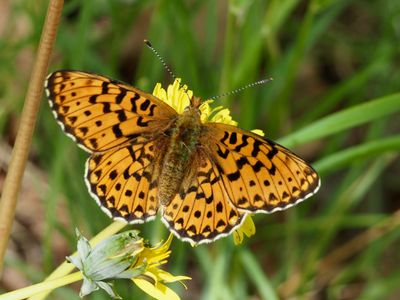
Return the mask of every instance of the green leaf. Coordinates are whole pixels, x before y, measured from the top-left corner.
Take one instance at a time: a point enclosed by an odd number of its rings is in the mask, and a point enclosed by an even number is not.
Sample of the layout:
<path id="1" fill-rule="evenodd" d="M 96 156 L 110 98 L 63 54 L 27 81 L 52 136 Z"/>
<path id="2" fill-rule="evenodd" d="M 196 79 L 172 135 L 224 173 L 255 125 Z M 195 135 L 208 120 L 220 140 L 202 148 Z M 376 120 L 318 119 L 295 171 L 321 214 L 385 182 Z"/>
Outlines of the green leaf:
<path id="1" fill-rule="evenodd" d="M 386 96 L 357 105 L 351 107 L 330 115 L 315 122 L 277 141 L 287 147 L 292 147 L 299 144 L 322 138 L 371 121 L 394 113 L 400 111 L 400 93 L 396 93 L 388 96 Z"/>

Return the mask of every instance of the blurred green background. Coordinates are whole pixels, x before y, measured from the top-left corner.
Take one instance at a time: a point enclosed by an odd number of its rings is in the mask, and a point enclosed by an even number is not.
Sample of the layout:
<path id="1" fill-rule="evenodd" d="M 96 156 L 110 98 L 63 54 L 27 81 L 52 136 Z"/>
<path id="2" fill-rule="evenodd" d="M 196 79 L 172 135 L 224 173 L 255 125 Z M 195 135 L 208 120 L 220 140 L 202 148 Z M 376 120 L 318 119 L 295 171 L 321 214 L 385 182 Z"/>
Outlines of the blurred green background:
<path id="1" fill-rule="evenodd" d="M 192 277 L 186 291 L 179 283 L 171 286 L 185 299 L 400 299 L 400 167 L 399 160 L 400 138 L 400 1 L 324 0 L 249 0 L 215 1 L 209 0 L 177 1 L 111 0 L 88 1 L 68 0 L 65 5 L 49 72 L 59 69 L 76 69 L 94 72 L 127 82 L 149 92 L 158 81 L 168 85 L 172 80 L 158 60 L 143 44 L 143 39 L 149 39 L 175 73 L 199 96 L 207 98 L 229 91 L 271 75 L 275 81 L 217 100 L 215 104 L 229 107 L 235 120 L 245 129 L 260 128 L 271 138 L 290 148 L 313 164 L 322 177 L 322 186 L 318 194 L 288 211 L 256 216 L 257 234 L 239 246 L 234 246 L 231 237 L 194 248 L 175 239 L 167 270 L 175 274 L 185 274 Z M 84 163 L 88 156 L 64 135 L 54 120 L 47 102 L 43 99 L 6 260 L 5 276 L 0 283 L 0 293 L 41 281 L 76 248 L 74 229 L 78 226 L 87 238 L 95 235 L 111 222 L 90 197 L 83 181 Z M 3 0 L 0 4 L 0 168 L 0 188 L 6 174 L 10 151 L 18 128 L 19 118 L 47 7 L 47 1 Z M 145 238 L 155 242 L 167 237 L 167 231 L 158 219 L 137 227 Z M 117 290 L 124 299 L 142 299 L 147 297 L 131 283 L 121 281 L 116 284 Z M 56 290 L 49 299 L 78 299 L 79 284 Z M 87 299 L 109 299 L 104 292 L 96 292 Z"/>

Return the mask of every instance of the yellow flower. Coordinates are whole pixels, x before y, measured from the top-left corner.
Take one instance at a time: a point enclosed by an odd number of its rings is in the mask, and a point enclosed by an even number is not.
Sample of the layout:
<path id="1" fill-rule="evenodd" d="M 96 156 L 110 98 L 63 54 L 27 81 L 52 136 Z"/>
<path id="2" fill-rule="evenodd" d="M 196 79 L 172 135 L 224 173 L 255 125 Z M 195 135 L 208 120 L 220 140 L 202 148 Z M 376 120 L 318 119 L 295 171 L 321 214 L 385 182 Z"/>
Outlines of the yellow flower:
<path id="1" fill-rule="evenodd" d="M 164 283 L 168 283 L 185 280 L 189 280 L 192 278 L 185 276 L 175 276 L 163 270 L 158 268 L 161 265 L 167 263 L 167 259 L 171 252 L 169 249 L 173 236 L 171 233 L 167 241 L 152 248 L 146 248 L 138 255 L 138 259 L 133 268 L 137 268 L 141 269 L 143 266 L 145 271 L 139 276 L 132 279 L 135 284 L 149 295 L 157 299 L 166 299 L 170 300 L 179 299 L 179 296 L 174 291 L 167 287 Z"/>
<path id="2" fill-rule="evenodd" d="M 185 108 L 190 105 L 190 100 L 193 95 L 193 91 L 189 90 L 188 89 L 187 85 L 180 86 L 181 79 L 177 78 L 172 85 L 168 86 L 167 90 L 163 89 L 160 83 L 157 83 L 153 91 L 153 95 L 162 100 L 168 104 L 172 107 L 180 114 L 182 114 Z M 210 107 L 210 105 L 214 100 L 203 101 L 199 108 L 201 112 L 201 120 L 204 122 L 216 122 L 228 124 L 236 126 L 238 123 L 231 118 L 229 109 L 220 106 L 213 108 Z"/>
<path id="3" fill-rule="evenodd" d="M 87 240 L 77 230 L 78 242 L 78 254 L 73 256 L 66 258 L 79 269 L 83 276 L 83 282 L 80 293 L 81 297 L 87 295 L 100 288 L 104 290 L 113 298 L 121 299 L 114 290 L 110 280 L 115 279 L 131 279 L 138 287 L 151 296 L 157 299 L 166 299 L 164 300 L 180 299 L 178 295 L 164 284 L 172 282 L 191 279 L 190 277 L 184 276 L 175 276 L 157 267 L 166 263 L 171 252 L 169 249 L 172 239 L 172 233 L 164 244 L 160 243 L 154 247 L 146 247 L 142 238 L 138 236 L 138 231 L 132 230 L 111 236 L 92 248 Z"/>
<path id="4" fill-rule="evenodd" d="M 172 107 L 180 114 L 182 114 L 184 110 L 190 103 L 190 99 L 194 93 L 188 89 L 186 85 L 180 87 L 180 79 L 176 79 L 173 84 L 168 86 L 167 91 L 161 87 L 161 83 L 157 83 L 153 91 L 153 95 L 162 100 Z"/>
<path id="5" fill-rule="evenodd" d="M 177 78 L 172 85 L 168 86 L 167 90 L 163 89 L 160 83 L 157 83 L 153 91 L 153 95 L 162 100 L 171 106 L 180 114 L 182 114 L 185 108 L 190 105 L 190 100 L 194 92 L 188 89 L 187 85 L 180 86 L 181 79 Z M 218 106 L 212 109 L 210 105 L 214 100 L 207 100 L 202 102 L 199 108 L 201 112 L 201 118 L 202 122 L 212 122 L 223 123 L 237 126 L 238 123 L 232 119 L 229 109 Z M 241 227 L 234 231 L 233 236 L 235 245 L 242 243 L 244 235 L 249 237 L 255 234 L 256 229 L 251 215 L 248 213 L 243 222 Z M 251 132 L 253 132 L 259 135 L 264 136 L 263 130 L 256 129 Z"/>

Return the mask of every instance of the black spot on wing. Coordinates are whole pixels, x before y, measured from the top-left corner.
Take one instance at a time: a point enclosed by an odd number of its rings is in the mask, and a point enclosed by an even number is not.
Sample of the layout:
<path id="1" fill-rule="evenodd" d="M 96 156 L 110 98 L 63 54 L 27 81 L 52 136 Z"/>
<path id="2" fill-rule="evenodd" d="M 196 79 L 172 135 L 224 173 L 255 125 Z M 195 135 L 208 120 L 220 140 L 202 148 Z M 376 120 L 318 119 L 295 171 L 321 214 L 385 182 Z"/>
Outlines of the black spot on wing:
<path id="1" fill-rule="evenodd" d="M 140 95 L 139 94 L 135 94 L 135 96 L 131 98 L 132 112 L 137 113 L 137 106 L 136 102 L 140 97 Z"/>
<path id="2" fill-rule="evenodd" d="M 248 159 L 244 156 L 243 156 L 239 158 L 236 162 L 239 169 L 242 169 L 244 165 L 249 164 L 249 163 Z"/>
<path id="3" fill-rule="evenodd" d="M 217 144 L 218 149 L 217 151 L 218 155 L 224 159 L 226 159 L 227 158 L 229 154 L 229 150 L 228 149 L 222 150 L 224 149 L 221 149 L 220 145 Z"/>
<path id="4" fill-rule="evenodd" d="M 150 100 L 148 99 L 146 99 L 140 106 L 140 108 L 142 111 L 146 111 L 150 104 Z"/>
<path id="5" fill-rule="evenodd" d="M 255 139 L 254 141 L 253 148 L 251 155 L 254 157 L 257 157 L 260 151 L 260 147 L 262 144 L 261 142 Z"/>
<path id="6" fill-rule="evenodd" d="M 97 97 L 100 95 L 91 95 L 89 98 L 89 103 L 93 104 L 97 103 Z"/>
<path id="7" fill-rule="evenodd" d="M 231 132 L 229 140 L 230 145 L 231 144 L 236 144 L 237 142 L 237 136 L 236 132 Z"/>
<path id="8" fill-rule="evenodd" d="M 225 131 L 224 134 L 225 135 L 221 138 L 220 142 L 224 144 L 225 145 L 226 145 L 225 141 L 228 139 L 229 135 L 229 133 Z"/>
<path id="9" fill-rule="evenodd" d="M 107 113 L 111 112 L 111 107 L 110 103 L 107 102 L 103 104 L 103 113 Z"/>
<path id="10" fill-rule="evenodd" d="M 109 87 L 109 82 L 104 81 L 102 84 L 102 92 L 100 93 L 104 94 L 108 94 L 108 89 L 109 89 L 108 85 Z"/>
<path id="11" fill-rule="evenodd" d="M 124 110 L 118 110 L 117 112 L 118 120 L 121 122 L 125 121 L 126 119 L 127 121 L 127 117 L 126 114 Z"/>
<path id="12" fill-rule="evenodd" d="M 242 143 L 236 146 L 234 150 L 236 152 L 240 152 L 242 148 L 247 146 L 248 145 L 248 141 L 247 141 L 249 137 L 245 135 L 243 135 L 242 138 Z"/>
<path id="13" fill-rule="evenodd" d="M 127 93 L 127 90 L 123 88 L 120 87 L 120 92 L 116 97 L 116 103 L 119 104 L 122 102 Z"/>
<path id="14" fill-rule="evenodd" d="M 254 171 L 255 173 L 256 171 L 256 173 L 260 171 L 263 166 L 264 168 L 264 165 L 259 161 L 257 161 L 252 167 Z"/>
<path id="15" fill-rule="evenodd" d="M 112 130 L 115 135 L 116 138 L 122 137 L 123 135 L 123 134 L 119 126 L 119 124 L 116 124 L 112 126 Z"/>
<path id="16" fill-rule="evenodd" d="M 137 125 L 141 127 L 146 127 L 150 124 L 148 122 L 144 121 L 143 122 L 143 117 L 141 116 L 139 117 L 138 117 L 137 121 Z"/>
<path id="17" fill-rule="evenodd" d="M 227 175 L 228 179 L 231 181 L 235 181 L 239 179 L 240 177 L 240 173 L 239 171 L 235 171 L 235 172 L 228 174 Z"/>

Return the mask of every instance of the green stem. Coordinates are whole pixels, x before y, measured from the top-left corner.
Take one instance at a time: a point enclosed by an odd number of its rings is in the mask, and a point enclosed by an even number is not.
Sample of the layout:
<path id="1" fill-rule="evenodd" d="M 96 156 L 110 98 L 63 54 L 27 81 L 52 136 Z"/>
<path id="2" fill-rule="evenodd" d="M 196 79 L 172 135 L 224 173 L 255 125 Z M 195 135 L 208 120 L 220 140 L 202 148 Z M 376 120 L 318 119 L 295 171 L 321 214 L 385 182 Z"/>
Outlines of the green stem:
<path id="1" fill-rule="evenodd" d="M 1 295 L 0 296 L 0 300 L 17 300 L 26 298 L 45 291 L 52 290 L 59 287 L 64 286 L 69 284 L 80 280 L 83 278 L 81 272 L 75 272 L 75 273 L 59 278 L 43 282 L 36 284 L 23 288 Z"/>
<path id="2" fill-rule="evenodd" d="M 353 106 L 331 114 L 283 138 L 278 140 L 278 143 L 285 145 L 285 147 L 293 147 L 296 145 L 325 137 L 371 121 L 383 117 L 387 115 L 396 113 L 400 111 L 400 93 L 394 93 L 396 94 L 387 95 L 359 104 Z"/>

